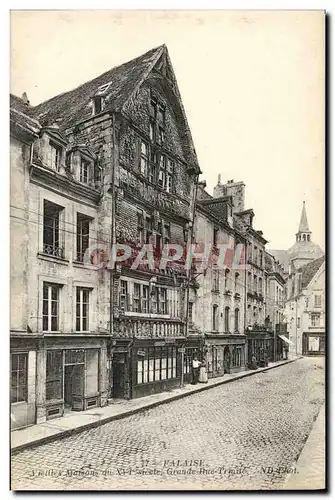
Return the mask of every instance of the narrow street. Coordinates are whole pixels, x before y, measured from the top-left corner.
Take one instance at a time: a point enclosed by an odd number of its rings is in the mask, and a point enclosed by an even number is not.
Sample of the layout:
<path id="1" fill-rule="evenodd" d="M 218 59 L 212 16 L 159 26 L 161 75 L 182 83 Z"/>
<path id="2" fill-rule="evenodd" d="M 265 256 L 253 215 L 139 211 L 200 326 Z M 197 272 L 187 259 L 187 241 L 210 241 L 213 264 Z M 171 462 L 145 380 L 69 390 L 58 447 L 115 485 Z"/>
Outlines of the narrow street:
<path id="1" fill-rule="evenodd" d="M 223 490 L 281 489 L 288 474 L 299 474 L 299 470 L 292 471 L 291 466 L 298 457 L 310 432 L 324 399 L 324 358 L 304 358 L 284 366 L 190 396 L 97 428 L 17 454 L 12 458 L 12 490 L 97 489 L 105 490 L 148 489 L 218 489 Z"/>

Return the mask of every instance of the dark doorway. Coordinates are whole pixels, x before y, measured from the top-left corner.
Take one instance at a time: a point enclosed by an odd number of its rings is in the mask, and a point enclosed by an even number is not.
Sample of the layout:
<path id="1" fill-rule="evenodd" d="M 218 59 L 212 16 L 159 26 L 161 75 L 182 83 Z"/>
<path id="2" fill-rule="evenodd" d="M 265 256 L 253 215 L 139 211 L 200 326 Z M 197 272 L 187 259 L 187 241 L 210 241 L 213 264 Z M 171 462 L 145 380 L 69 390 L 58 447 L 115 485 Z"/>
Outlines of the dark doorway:
<path id="1" fill-rule="evenodd" d="M 124 391 L 125 365 L 125 361 L 126 360 L 117 358 L 113 360 L 113 398 L 117 399 L 124 398 Z"/>
<path id="2" fill-rule="evenodd" d="M 231 362 L 230 355 L 230 351 L 228 346 L 225 346 L 224 351 L 224 372 L 226 373 L 230 373 Z"/>
<path id="3" fill-rule="evenodd" d="M 73 402 L 74 397 L 82 398 L 84 393 L 84 365 L 66 365 L 64 368 L 64 398 L 65 406 L 69 409 L 73 408 Z"/>

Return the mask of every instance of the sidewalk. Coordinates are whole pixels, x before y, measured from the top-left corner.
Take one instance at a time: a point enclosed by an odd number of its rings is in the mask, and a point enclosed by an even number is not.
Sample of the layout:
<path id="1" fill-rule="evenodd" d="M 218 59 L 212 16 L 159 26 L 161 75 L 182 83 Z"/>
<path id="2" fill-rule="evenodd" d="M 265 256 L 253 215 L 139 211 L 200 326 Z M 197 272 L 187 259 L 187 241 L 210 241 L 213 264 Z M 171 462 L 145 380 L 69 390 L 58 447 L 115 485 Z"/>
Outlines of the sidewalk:
<path id="1" fill-rule="evenodd" d="M 325 403 L 321 408 L 318 416 L 312 428 L 312 430 L 298 459 L 296 463 L 293 467 L 296 469 L 296 473 L 291 474 L 286 481 L 283 488 L 285 490 L 320 490 L 325 489 L 325 474 L 326 470 L 325 465 Z"/>
<path id="2" fill-rule="evenodd" d="M 287 360 L 274 363 L 269 363 L 268 367 L 245 371 L 234 374 L 225 374 L 224 376 L 210 379 L 207 384 L 200 384 L 194 385 L 188 384 L 181 388 L 177 388 L 167 392 L 147 396 L 131 400 L 121 400 L 113 402 L 111 405 L 79 412 L 71 412 L 62 417 L 49 420 L 43 423 L 12 431 L 11 434 L 11 450 L 12 454 L 16 453 L 24 449 L 62 438 L 71 434 L 83 431 L 104 424 L 113 420 L 117 420 L 184 397 L 196 393 L 236 380 L 243 378 L 281 366 L 294 361 L 299 358 L 293 357 Z"/>

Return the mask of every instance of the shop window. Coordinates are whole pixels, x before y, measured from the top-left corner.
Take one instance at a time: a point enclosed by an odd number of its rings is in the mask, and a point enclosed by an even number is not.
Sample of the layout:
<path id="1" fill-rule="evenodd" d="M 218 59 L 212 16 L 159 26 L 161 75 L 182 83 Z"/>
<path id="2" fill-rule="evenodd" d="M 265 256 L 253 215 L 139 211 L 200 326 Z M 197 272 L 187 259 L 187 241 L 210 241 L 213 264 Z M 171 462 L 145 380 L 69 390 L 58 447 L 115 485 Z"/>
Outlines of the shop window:
<path id="1" fill-rule="evenodd" d="M 46 400 L 55 400 L 63 398 L 63 354 L 61 350 L 47 350 L 46 373 Z"/>
<path id="2" fill-rule="evenodd" d="M 227 305 L 225 308 L 225 314 L 224 318 L 225 324 L 225 332 L 228 333 L 229 333 L 230 329 L 230 317 L 229 319 L 230 313 L 230 309 Z"/>
<path id="3" fill-rule="evenodd" d="M 86 288 L 77 287 L 76 290 L 76 331 L 79 332 L 89 331 L 89 302 L 90 290 Z"/>
<path id="4" fill-rule="evenodd" d="M 64 258 L 64 249 L 61 245 L 60 240 L 60 224 L 61 214 L 64 208 L 51 202 L 47 200 L 44 200 L 43 209 L 43 253 L 53 256 L 57 257 Z"/>
<path id="5" fill-rule="evenodd" d="M 57 284 L 53 284 L 44 282 L 43 285 L 43 298 L 42 319 L 42 323 L 43 331 L 48 332 L 59 331 L 60 327 L 59 323 L 60 295 L 60 291 L 61 285 Z"/>
<path id="6" fill-rule="evenodd" d="M 67 365 L 84 364 L 85 362 L 85 350 L 83 349 L 72 349 L 70 350 L 66 350 L 65 353 L 65 364 Z"/>
<path id="7" fill-rule="evenodd" d="M 95 396 L 99 391 L 99 349 L 87 349 L 86 352 L 86 396 Z"/>
<path id="8" fill-rule="evenodd" d="M 84 215 L 77 213 L 77 231 L 76 235 L 77 257 L 77 262 L 84 262 L 85 251 L 89 248 L 89 235 L 91 219 Z"/>
<path id="9" fill-rule="evenodd" d="M 321 295 L 315 295 L 314 298 L 314 307 L 317 308 L 321 308 Z"/>
<path id="10" fill-rule="evenodd" d="M 61 162 L 62 156 L 62 152 L 63 148 L 60 146 L 50 141 L 50 151 L 49 162 L 50 166 L 58 172 L 60 171 Z"/>
<path id="11" fill-rule="evenodd" d="M 27 384 L 28 376 L 27 372 L 28 366 L 28 353 L 21 353 L 19 354 L 12 354 L 11 357 L 11 403 L 15 403 L 27 401 Z"/>
<path id="12" fill-rule="evenodd" d="M 176 378 L 176 347 L 165 347 L 142 348 L 138 351 L 137 364 L 137 384 L 140 384 Z"/>

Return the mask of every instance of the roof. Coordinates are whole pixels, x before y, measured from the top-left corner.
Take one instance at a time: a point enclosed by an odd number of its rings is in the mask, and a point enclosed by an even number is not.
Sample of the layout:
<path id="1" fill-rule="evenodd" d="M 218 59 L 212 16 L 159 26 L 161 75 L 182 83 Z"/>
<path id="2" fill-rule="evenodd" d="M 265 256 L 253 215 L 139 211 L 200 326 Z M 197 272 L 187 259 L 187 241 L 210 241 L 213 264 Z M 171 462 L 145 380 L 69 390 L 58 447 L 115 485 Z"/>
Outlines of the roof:
<path id="1" fill-rule="evenodd" d="M 301 271 L 302 275 L 301 285 L 303 289 L 307 287 L 320 268 L 324 262 L 325 260 L 325 256 L 323 256 L 305 265 L 299 269 L 299 273 Z"/>
<path id="2" fill-rule="evenodd" d="M 284 269 L 284 270 L 288 272 L 289 264 L 290 260 L 290 256 L 287 250 L 275 250 L 269 249 L 268 252 L 277 260 L 283 265 Z"/>
<path id="3" fill-rule="evenodd" d="M 305 206 L 305 202 L 304 200 L 302 210 L 300 222 L 298 232 L 306 233 L 310 232 L 308 223 L 306 210 Z"/>
<path id="4" fill-rule="evenodd" d="M 92 115 L 91 100 L 101 86 L 111 83 L 108 93 L 108 103 L 106 103 L 106 107 L 111 110 L 118 111 L 122 106 L 136 86 L 136 85 L 156 61 L 163 51 L 164 46 L 160 46 L 149 51 L 144 54 L 121 65 L 111 69 L 90 81 L 83 84 L 74 89 L 56 96 L 34 107 L 34 115 L 40 120 L 43 125 L 52 123 L 59 119 L 61 129 L 67 128 L 73 125 L 77 122 L 88 118 Z"/>
<path id="5" fill-rule="evenodd" d="M 28 138 L 37 136 L 40 130 L 40 125 L 38 121 L 31 116 L 31 108 L 20 98 L 10 93 L 10 131 L 12 135 L 20 136 L 18 137 L 23 138 Z"/>

